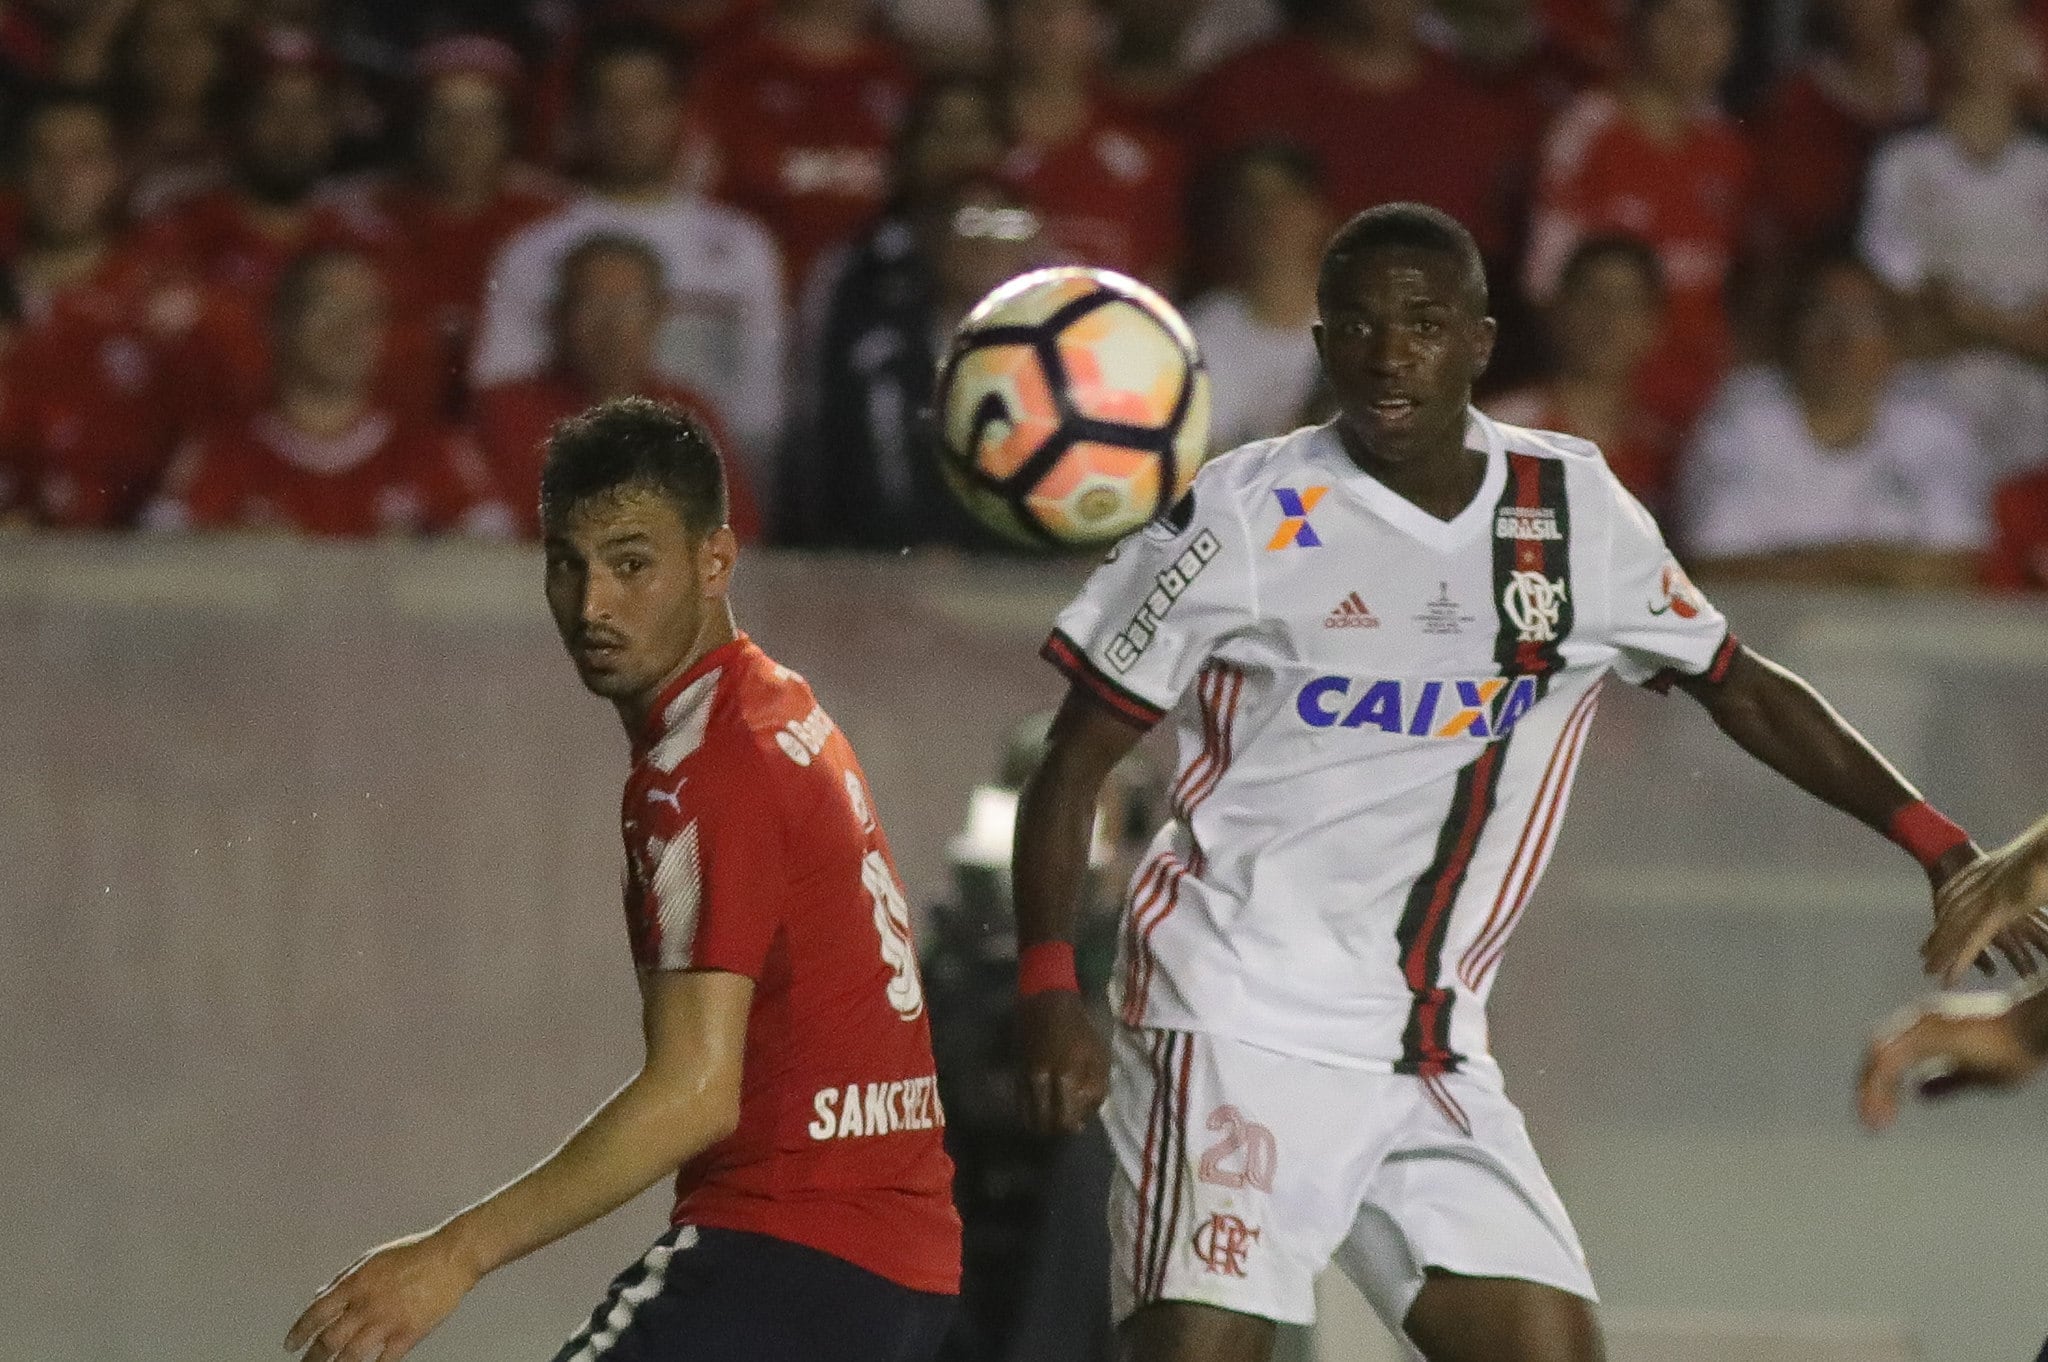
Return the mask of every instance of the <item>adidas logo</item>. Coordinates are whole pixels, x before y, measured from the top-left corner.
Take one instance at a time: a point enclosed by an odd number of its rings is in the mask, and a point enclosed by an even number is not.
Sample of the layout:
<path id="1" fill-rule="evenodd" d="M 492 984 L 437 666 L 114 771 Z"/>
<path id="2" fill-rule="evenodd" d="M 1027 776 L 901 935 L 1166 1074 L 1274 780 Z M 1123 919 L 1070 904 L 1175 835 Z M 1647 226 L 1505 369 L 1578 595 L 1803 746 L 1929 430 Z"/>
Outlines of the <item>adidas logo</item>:
<path id="1" fill-rule="evenodd" d="M 1380 622 L 1357 592 L 1353 591 L 1326 615 L 1323 623 L 1325 628 L 1378 628 Z"/>

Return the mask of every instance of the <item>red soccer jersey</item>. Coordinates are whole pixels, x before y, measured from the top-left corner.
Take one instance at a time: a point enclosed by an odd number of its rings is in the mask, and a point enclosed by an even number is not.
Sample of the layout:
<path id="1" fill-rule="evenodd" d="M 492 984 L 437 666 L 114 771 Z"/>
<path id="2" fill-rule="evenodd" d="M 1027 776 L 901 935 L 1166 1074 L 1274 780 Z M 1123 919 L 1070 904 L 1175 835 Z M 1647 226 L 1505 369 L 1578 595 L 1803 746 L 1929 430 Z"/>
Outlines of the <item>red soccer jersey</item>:
<path id="1" fill-rule="evenodd" d="M 664 689 L 639 740 L 621 811 L 627 859 L 625 906 L 634 960 L 641 969 L 717 969 L 757 982 L 745 1043 L 740 1120 L 734 1132 L 679 1171 L 673 1220 L 760 1233 L 816 1248 L 918 1291 L 956 1293 L 960 1279 L 961 1223 L 953 1207 L 927 1015 L 904 895 L 856 755 L 802 678 L 779 666 L 743 635 L 705 656 Z"/>
<path id="2" fill-rule="evenodd" d="M 1600 444 L 1601 454 L 1622 484 L 1651 510 L 1661 516 L 1668 507 L 1678 442 L 1676 431 L 1640 404 L 1626 421 L 1618 437 Z M 1556 404 L 1551 390 L 1540 384 L 1508 392 L 1481 404 L 1488 415 L 1509 424 L 1589 438 L 1592 434 L 1576 427 Z"/>
<path id="3" fill-rule="evenodd" d="M 1050 146 L 1016 145 L 1003 162 L 1001 172 L 1043 216 L 1053 244 L 1079 261 L 1119 271 L 1161 287 L 1170 287 L 1180 251 L 1180 221 L 1183 208 L 1183 170 L 1179 149 L 1147 123 L 1117 115 L 1109 104 L 1098 99 L 1085 126 L 1069 138 Z"/>
<path id="4" fill-rule="evenodd" d="M 1447 59 L 1424 51 L 1416 78 L 1398 89 L 1364 88 L 1344 72 L 1309 38 L 1293 34 L 1269 41 L 1232 58 L 1198 84 L 1185 106 L 1193 148 L 1204 163 L 1251 143 L 1277 139 L 1296 143 L 1314 154 L 1323 172 L 1333 206 L 1341 217 L 1390 200 L 1414 200 L 1439 208 L 1467 225 L 1490 260 L 1502 259 L 1515 241 L 1514 204 L 1533 150 L 1531 123 L 1519 101 L 1494 97 Z"/>
<path id="5" fill-rule="evenodd" d="M 1984 566 L 1984 584 L 2003 591 L 2048 590 L 2048 469 L 2005 483 L 1999 488 L 1993 501 L 1994 540 Z"/>
<path id="6" fill-rule="evenodd" d="M 454 530 L 486 534 L 510 532 L 511 515 L 497 499 L 481 460 L 467 438 L 384 411 L 368 411 L 347 433 L 323 438 L 293 428 L 275 411 L 263 411 L 189 439 L 179 451 L 166 479 L 164 496 L 149 510 L 146 522 L 158 528 L 275 529 L 322 536 L 355 537 Z"/>
<path id="7" fill-rule="evenodd" d="M 220 190 L 193 199 L 146 230 L 144 242 L 160 277 L 176 281 L 184 293 L 189 335 L 180 348 L 179 378 L 185 424 L 197 429 L 226 412 L 249 412 L 268 400 L 271 387 L 270 324 L 274 287 L 289 264 L 305 251 L 324 248 L 360 250 L 380 264 L 390 286 L 392 304 L 379 381 L 381 399 L 423 417 L 438 411 L 446 387 L 444 364 L 426 310 L 410 306 L 420 277 L 436 268 L 429 258 L 419 257 L 420 268 L 390 225 L 352 204 L 325 201 L 313 209 L 298 232 L 282 237 L 263 230 L 234 191 Z"/>
<path id="8" fill-rule="evenodd" d="M 568 377 L 552 372 L 484 389 L 476 395 L 474 416 L 478 442 L 495 482 L 515 514 L 520 533 L 530 538 L 539 537 L 538 492 L 546 439 L 557 423 L 586 409 L 596 400 Z M 684 408 L 705 424 L 722 455 L 727 479 L 730 523 L 743 543 L 758 539 L 761 527 L 758 505 L 747 482 L 742 463 L 712 405 L 690 390 L 657 380 L 646 385 L 644 396 Z"/>
<path id="9" fill-rule="evenodd" d="M 892 145 L 913 85 L 908 68 L 893 48 L 877 40 L 844 60 L 826 63 L 790 48 L 764 29 L 715 55 L 697 82 L 693 107 L 714 148 L 713 194 L 760 217 L 780 245 L 792 297 L 801 289 L 812 264 L 829 249 L 853 236 L 877 215 L 887 199 Z"/>
<path id="10" fill-rule="evenodd" d="M 1856 218 L 1866 165 L 1876 143 L 1911 120 L 1912 113 L 1861 107 L 1832 67 L 1815 61 L 1790 75 L 1750 119 L 1749 135 L 1756 157 L 1756 212 L 1771 246 L 1795 258 L 1824 245 L 1844 243 Z"/>
<path id="11" fill-rule="evenodd" d="M 1723 374 L 1731 357 L 1732 345 L 1724 293 L 1737 250 L 1751 188 L 1751 151 L 1728 119 L 1704 111 L 1676 142 L 1660 143 L 1640 128 L 1609 91 L 1582 95 L 1556 123 L 1544 148 L 1528 261 L 1528 284 L 1533 297 L 1548 298 L 1572 249 L 1589 235 L 1620 232 L 1639 237 L 1656 249 L 1665 277 L 1667 308 L 1663 338 L 1644 366 L 1643 386 L 1664 416 L 1680 427 L 1689 425 Z"/>
<path id="12" fill-rule="evenodd" d="M 175 443 L 173 371 L 164 336 L 151 325 L 152 289 L 149 268 L 132 250 L 112 250 L 92 276 L 49 297 L 25 296 L 23 327 L 8 361 L 8 395 L 0 421 L 0 442 L 17 471 L 16 500 L 40 521 L 69 528 L 113 528 L 129 525 L 156 489 Z"/>
<path id="13" fill-rule="evenodd" d="M 367 212 L 405 246 L 421 267 L 410 271 L 403 307 L 423 323 L 435 340 L 441 373 L 449 379 L 451 408 L 466 372 L 469 348 L 486 289 L 491 263 L 508 237 L 557 210 L 565 200 L 561 187 L 553 178 L 528 167 L 514 167 L 492 201 L 476 213 L 456 214 L 414 182 L 393 176 L 369 187 L 364 196 Z"/>

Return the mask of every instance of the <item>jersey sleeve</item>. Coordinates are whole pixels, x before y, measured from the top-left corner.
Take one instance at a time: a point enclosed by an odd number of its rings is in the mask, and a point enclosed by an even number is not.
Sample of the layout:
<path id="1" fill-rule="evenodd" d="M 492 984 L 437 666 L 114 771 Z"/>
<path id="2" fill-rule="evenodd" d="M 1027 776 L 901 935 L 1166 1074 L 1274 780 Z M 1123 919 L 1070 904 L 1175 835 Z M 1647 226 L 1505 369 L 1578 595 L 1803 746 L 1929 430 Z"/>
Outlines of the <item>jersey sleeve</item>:
<path id="1" fill-rule="evenodd" d="M 1058 618 L 1042 654 L 1126 721 L 1149 729 L 1171 709 L 1219 644 L 1255 618 L 1249 539 L 1243 525 L 1217 489 L 1199 486 L 1165 517 L 1124 539 Z"/>
<path id="2" fill-rule="evenodd" d="M 1662 692 L 1682 676 L 1703 676 L 1718 682 L 1732 660 L 1737 643 L 1724 617 L 1692 583 L 1667 546 L 1654 519 L 1629 492 L 1607 474 L 1615 504 L 1609 570 L 1612 594 L 1610 640 L 1618 651 L 1614 669 L 1626 680 Z"/>
<path id="3" fill-rule="evenodd" d="M 656 785 L 641 791 L 642 807 L 626 809 L 627 869 L 625 903 L 635 965 L 642 970 L 715 969 L 758 979 L 786 911 L 790 878 L 783 820 L 773 787 L 760 772 L 714 782 L 699 771 L 696 778 Z"/>

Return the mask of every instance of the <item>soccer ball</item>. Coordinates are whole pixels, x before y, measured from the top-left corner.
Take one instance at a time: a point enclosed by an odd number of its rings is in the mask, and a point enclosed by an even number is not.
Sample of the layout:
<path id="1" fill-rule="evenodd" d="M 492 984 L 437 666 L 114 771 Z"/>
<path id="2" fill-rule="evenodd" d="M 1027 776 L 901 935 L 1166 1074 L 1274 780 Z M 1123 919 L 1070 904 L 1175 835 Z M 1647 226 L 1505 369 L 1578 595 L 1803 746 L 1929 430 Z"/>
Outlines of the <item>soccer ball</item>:
<path id="1" fill-rule="evenodd" d="M 1210 384 L 1187 324 L 1166 300 L 1134 279 L 1095 268 L 1063 267 L 1028 272 L 993 291 L 960 323 L 939 377 L 936 408 L 942 432 L 939 460 L 946 481 L 974 518 L 1012 541 L 1044 547 L 1091 548 L 1116 540 L 1163 513 L 1186 492 L 1207 452 Z"/>

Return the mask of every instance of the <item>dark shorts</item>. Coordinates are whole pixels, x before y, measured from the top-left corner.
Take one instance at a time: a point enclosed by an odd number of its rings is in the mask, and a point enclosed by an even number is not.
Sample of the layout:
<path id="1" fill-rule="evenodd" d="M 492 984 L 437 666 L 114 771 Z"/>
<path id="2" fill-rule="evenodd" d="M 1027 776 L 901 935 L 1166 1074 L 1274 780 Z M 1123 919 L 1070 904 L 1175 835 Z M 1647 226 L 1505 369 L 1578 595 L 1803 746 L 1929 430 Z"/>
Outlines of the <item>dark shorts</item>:
<path id="1" fill-rule="evenodd" d="M 658 1240 L 648 1254 L 613 1281 L 603 1302 L 555 1356 L 554 1362 L 897 1362 L 928 1362 L 936 1356 L 953 1318 L 957 1297 L 915 1291 L 829 1254 L 777 1238 L 732 1230 L 679 1226 Z"/>

